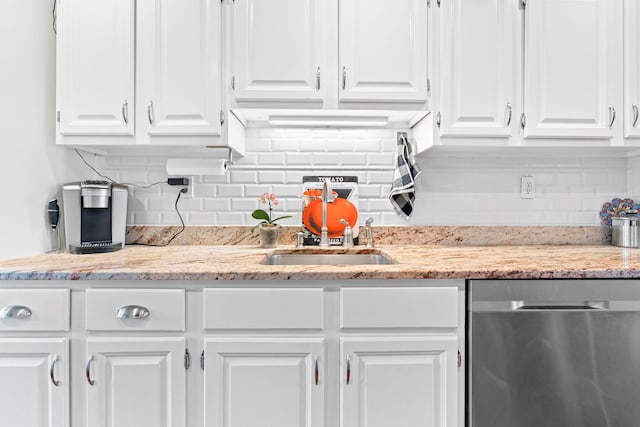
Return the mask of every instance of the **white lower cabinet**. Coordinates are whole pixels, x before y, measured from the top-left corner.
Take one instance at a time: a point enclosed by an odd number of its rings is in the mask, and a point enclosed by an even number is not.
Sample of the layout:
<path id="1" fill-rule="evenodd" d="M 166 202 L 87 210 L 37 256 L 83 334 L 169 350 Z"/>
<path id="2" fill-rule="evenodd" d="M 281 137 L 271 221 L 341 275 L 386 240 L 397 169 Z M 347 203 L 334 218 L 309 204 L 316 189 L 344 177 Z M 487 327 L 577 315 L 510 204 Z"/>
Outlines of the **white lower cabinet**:
<path id="1" fill-rule="evenodd" d="M 22 427 L 60 427 L 69 426 L 69 355 L 67 338 L 2 338 L 0 342 L 0 425 Z"/>
<path id="2" fill-rule="evenodd" d="M 33 289 L 39 282 L 0 282 L 0 426 L 39 427 L 396 427 L 459 427 L 461 369 L 456 365 L 463 320 L 462 282 L 409 280 L 403 281 L 366 281 L 334 282 L 209 282 L 204 289 L 201 283 L 189 282 L 181 284 L 132 282 L 130 286 L 106 287 L 103 281 L 61 283 L 69 289 Z M 190 357 L 202 354 L 199 364 Z"/>
<path id="3" fill-rule="evenodd" d="M 144 426 L 185 427 L 185 369 L 183 365 L 183 356 L 185 349 L 185 338 L 147 338 L 133 337 L 131 338 L 88 338 L 86 344 L 87 363 L 85 373 L 87 384 L 87 413 L 86 426 L 99 427 L 137 427 Z"/>
<path id="4" fill-rule="evenodd" d="M 457 286 L 416 286 L 415 282 L 404 282 L 389 286 L 389 282 L 376 282 L 377 286 L 338 285 L 280 288 L 204 289 L 204 406 L 206 427 L 243 427 L 258 426 L 303 427 L 333 426 L 348 427 L 458 427 L 458 319 L 459 291 Z"/>
<path id="5" fill-rule="evenodd" d="M 454 426 L 456 418 L 457 348 L 457 336 L 429 336 L 394 338 L 390 337 L 380 338 L 341 338 L 341 414 L 340 426 L 379 427 L 393 426 L 414 427 L 437 427 Z"/>
<path id="6" fill-rule="evenodd" d="M 320 381 L 320 373 L 324 374 L 324 344 L 321 338 L 248 338 L 205 338 L 204 345 L 206 357 L 205 370 L 205 426 L 216 427 L 278 426 L 283 427 L 324 427 L 324 380 Z"/>

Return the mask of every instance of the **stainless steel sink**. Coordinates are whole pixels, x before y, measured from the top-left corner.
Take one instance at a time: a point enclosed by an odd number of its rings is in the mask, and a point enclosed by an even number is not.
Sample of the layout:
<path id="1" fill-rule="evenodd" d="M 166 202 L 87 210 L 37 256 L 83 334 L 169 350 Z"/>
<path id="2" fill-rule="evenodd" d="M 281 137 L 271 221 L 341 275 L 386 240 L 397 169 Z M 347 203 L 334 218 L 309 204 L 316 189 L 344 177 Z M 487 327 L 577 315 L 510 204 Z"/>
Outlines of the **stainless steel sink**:
<path id="1" fill-rule="evenodd" d="M 292 253 L 290 254 L 275 254 L 269 255 L 262 260 L 260 264 L 269 265 L 376 265 L 395 264 L 395 261 L 382 254 L 316 254 Z"/>

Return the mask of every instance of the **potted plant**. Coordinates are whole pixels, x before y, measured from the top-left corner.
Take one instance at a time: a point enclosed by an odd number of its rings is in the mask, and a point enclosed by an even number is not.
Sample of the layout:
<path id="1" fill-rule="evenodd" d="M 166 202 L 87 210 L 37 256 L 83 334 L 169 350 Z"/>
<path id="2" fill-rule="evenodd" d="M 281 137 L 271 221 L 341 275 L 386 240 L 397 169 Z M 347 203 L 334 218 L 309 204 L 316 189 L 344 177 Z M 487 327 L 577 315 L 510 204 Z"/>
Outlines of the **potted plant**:
<path id="1" fill-rule="evenodd" d="M 257 228 L 259 228 L 260 236 L 260 246 L 264 248 L 271 248 L 276 247 L 280 226 L 275 222 L 284 219 L 292 217 L 290 216 L 281 216 L 273 219 L 273 208 L 279 204 L 275 194 L 271 193 L 264 193 L 259 199 L 260 203 L 268 206 L 268 213 L 263 209 L 257 209 L 252 212 L 252 217 L 261 221 L 260 223 L 253 227 L 252 232 Z"/>

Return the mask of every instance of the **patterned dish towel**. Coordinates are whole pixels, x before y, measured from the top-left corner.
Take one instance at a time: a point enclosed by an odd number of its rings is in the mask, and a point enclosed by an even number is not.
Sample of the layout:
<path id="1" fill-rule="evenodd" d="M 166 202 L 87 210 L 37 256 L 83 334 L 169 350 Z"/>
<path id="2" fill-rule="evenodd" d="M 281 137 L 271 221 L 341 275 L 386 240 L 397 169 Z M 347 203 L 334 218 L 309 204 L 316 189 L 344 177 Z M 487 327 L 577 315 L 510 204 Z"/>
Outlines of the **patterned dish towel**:
<path id="1" fill-rule="evenodd" d="M 411 147 L 409 142 L 405 133 L 398 133 L 397 146 L 397 162 L 394 174 L 391 190 L 389 194 L 389 198 L 398 215 L 409 218 L 413 211 L 413 206 L 415 198 L 415 179 L 422 171 L 415 165 L 411 156 Z"/>

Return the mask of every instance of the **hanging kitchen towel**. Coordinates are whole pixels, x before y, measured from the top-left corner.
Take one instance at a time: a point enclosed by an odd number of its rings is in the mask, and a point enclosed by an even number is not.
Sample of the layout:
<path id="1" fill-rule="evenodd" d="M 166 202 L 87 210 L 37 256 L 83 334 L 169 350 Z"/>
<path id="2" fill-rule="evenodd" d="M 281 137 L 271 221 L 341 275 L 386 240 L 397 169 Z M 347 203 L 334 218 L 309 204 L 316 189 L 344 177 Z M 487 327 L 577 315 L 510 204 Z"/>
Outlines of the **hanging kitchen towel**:
<path id="1" fill-rule="evenodd" d="M 415 179 L 422 171 L 415 165 L 411 156 L 411 147 L 409 142 L 405 133 L 398 133 L 397 146 L 397 162 L 395 170 L 391 190 L 389 194 L 389 198 L 398 215 L 409 218 L 413 211 L 413 206 L 415 198 Z"/>

